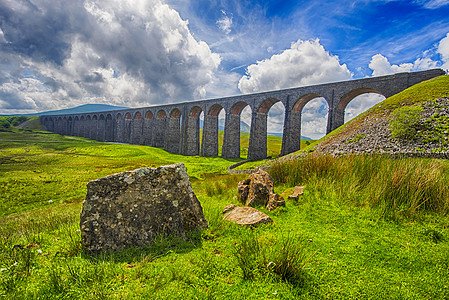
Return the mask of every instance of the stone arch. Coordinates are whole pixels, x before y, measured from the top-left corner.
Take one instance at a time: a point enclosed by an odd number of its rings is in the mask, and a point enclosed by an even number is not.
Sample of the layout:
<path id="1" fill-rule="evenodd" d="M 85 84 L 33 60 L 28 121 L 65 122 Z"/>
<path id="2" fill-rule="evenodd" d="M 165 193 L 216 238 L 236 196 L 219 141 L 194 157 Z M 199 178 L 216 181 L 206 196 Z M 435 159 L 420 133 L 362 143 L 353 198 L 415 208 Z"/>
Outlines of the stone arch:
<path id="1" fill-rule="evenodd" d="M 149 110 L 145 112 L 145 115 L 143 129 L 143 144 L 145 145 L 152 146 L 153 132 L 154 113 L 150 110 Z"/>
<path id="2" fill-rule="evenodd" d="M 93 115 L 91 121 L 90 138 L 94 140 L 97 140 L 98 138 L 98 117 L 95 113 L 95 115 Z"/>
<path id="3" fill-rule="evenodd" d="M 81 137 L 86 137 L 86 120 L 84 115 L 81 115 L 80 120 L 80 127 L 79 132 Z"/>
<path id="4" fill-rule="evenodd" d="M 56 125 L 57 133 L 62 135 L 63 133 L 63 121 L 62 117 L 57 117 L 56 120 Z"/>
<path id="5" fill-rule="evenodd" d="M 81 136 L 80 129 L 80 118 L 77 116 L 75 116 L 73 122 L 73 135 L 76 136 Z"/>
<path id="6" fill-rule="evenodd" d="M 313 97 L 302 106 L 300 115 L 299 138 L 302 136 L 308 137 L 314 139 L 318 139 L 327 134 L 330 123 L 330 113 L 331 107 L 329 103 L 326 98 L 322 97 Z M 311 127 L 315 128 L 320 127 L 322 129 L 317 136 L 310 136 L 310 132 L 306 131 Z M 316 107 L 312 109 L 313 106 L 318 106 Z M 321 105 L 317 105 L 319 102 Z"/>
<path id="7" fill-rule="evenodd" d="M 241 133 L 241 116 L 243 111 L 248 107 L 251 111 L 252 116 L 252 108 L 247 102 L 243 101 L 239 101 L 232 104 L 229 110 L 226 114 L 222 152 L 222 157 L 227 159 L 240 158 L 241 152 L 241 148 L 245 149 L 248 145 L 241 145 L 241 141 L 240 137 Z M 244 155 L 247 153 L 243 153 Z"/>
<path id="8" fill-rule="evenodd" d="M 153 119 L 154 117 L 154 115 L 152 111 L 150 110 L 146 112 L 145 115 L 145 119 Z"/>
<path id="9" fill-rule="evenodd" d="M 174 153 L 179 153 L 180 148 L 181 132 L 181 119 L 182 115 L 181 110 L 175 107 L 170 111 L 168 120 L 167 121 L 167 133 L 166 133 L 164 149 L 169 152 Z"/>
<path id="10" fill-rule="evenodd" d="M 216 103 L 211 106 L 207 111 L 204 117 L 202 142 L 201 153 L 202 156 L 219 156 L 219 115 L 222 110 L 225 110 L 221 104 Z"/>
<path id="11" fill-rule="evenodd" d="M 191 117 L 198 118 L 203 110 L 202 109 L 200 106 L 195 106 L 190 110 L 189 117 Z"/>
<path id="12" fill-rule="evenodd" d="M 281 155 L 286 155 L 286 154 L 300 150 L 301 146 L 301 134 L 303 118 L 302 114 L 305 106 L 311 101 L 322 98 L 328 103 L 326 99 L 321 95 L 317 93 L 308 93 L 303 95 L 296 99 L 291 110 L 288 114 L 287 118 L 284 122 L 284 128 L 282 146 Z M 327 128 L 327 126 L 323 124 L 323 128 Z"/>
<path id="13" fill-rule="evenodd" d="M 109 141 L 114 141 L 114 125 L 113 118 L 111 113 L 109 113 L 106 115 L 105 122 L 105 141 L 111 142 Z"/>
<path id="14" fill-rule="evenodd" d="M 116 127 L 115 134 L 115 140 L 119 142 L 124 142 L 124 117 L 121 113 L 117 113 L 116 117 L 115 118 L 115 129 Z"/>
<path id="15" fill-rule="evenodd" d="M 67 120 L 66 133 L 71 136 L 73 135 L 73 120 L 72 116 L 69 116 L 69 118 Z"/>
<path id="16" fill-rule="evenodd" d="M 375 89 L 369 88 L 359 88 L 351 91 L 343 96 L 337 106 L 336 111 L 336 117 L 342 118 L 340 121 L 346 122 L 361 113 L 370 108 L 376 104 L 384 100 L 386 97 L 384 94 Z M 342 117 L 339 116 L 342 115 Z"/>
<path id="17" fill-rule="evenodd" d="M 158 111 L 156 115 L 157 120 L 158 119 L 162 119 L 166 118 L 167 114 L 165 110 L 162 109 Z"/>
<path id="18" fill-rule="evenodd" d="M 161 148 L 165 146 L 166 127 L 167 125 L 167 113 L 164 109 L 160 109 L 156 114 L 156 118 L 154 121 L 153 143 L 154 148 L 155 147 L 159 147 Z"/>
<path id="19" fill-rule="evenodd" d="M 200 116 L 203 112 L 203 108 L 198 105 L 194 105 L 196 106 L 191 107 L 186 117 L 186 119 L 182 124 L 186 126 L 183 130 L 184 134 L 185 132 L 184 145 L 183 143 L 184 148 L 182 154 L 191 156 L 200 155 Z"/>
<path id="20" fill-rule="evenodd" d="M 123 139 L 125 143 L 131 143 L 132 141 L 132 133 L 133 121 L 133 117 L 131 113 L 129 112 L 127 112 L 124 117 L 125 118 L 124 123 L 124 130 Z"/>
<path id="21" fill-rule="evenodd" d="M 87 115 L 85 121 L 85 136 L 86 138 L 90 138 L 91 132 L 91 121 L 92 123 L 91 116 L 89 115 Z"/>
<path id="22" fill-rule="evenodd" d="M 133 123 L 131 137 L 131 143 L 134 144 L 142 144 L 143 140 L 143 125 L 144 123 L 142 114 L 139 110 L 134 113 L 133 119 Z"/>
<path id="23" fill-rule="evenodd" d="M 230 113 L 231 114 L 240 116 L 241 113 L 243 109 L 249 104 L 243 101 L 240 101 L 231 106 Z"/>
<path id="24" fill-rule="evenodd" d="M 282 115 L 280 118 L 282 119 L 285 112 L 285 108 L 283 104 L 279 98 L 271 97 L 264 100 L 259 106 L 256 110 L 256 114 L 252 114 L 251 129 L 248 152 L 248 160 L 255 160 L 266 159 L 268 151 L 267 147 L 268 143 L 268 136 L 267 132 L 268 126 L 268 115 L 271 108 L 277 103 L 282 103 L 283 109 Z M 270 116 L 271 121 L 273 121 L 273 115 Z M 276 156 L 280 153 L 276 150 Z"/>
<path id="25" fill-rule="evenodd" d="M 337 109 L 344 111 L 347 105 L 355 98 L 360 95 L 368 93 L 372 93 L 381 95 L 385 97 L 382 93 L 374 89 L 370 88 L 360 88 L 352 90 L 350 92 L 344 95 L 341 99 L 338 104 Z"/>
<path id="26" fill-rule="evenodd" d="M 100 114 L 99 117 L 97 131 L 97 140 L 100 141 L 105 141 L 105 129 L 106 127 L 105 122 L 105 118 L 104 114 Z"/>

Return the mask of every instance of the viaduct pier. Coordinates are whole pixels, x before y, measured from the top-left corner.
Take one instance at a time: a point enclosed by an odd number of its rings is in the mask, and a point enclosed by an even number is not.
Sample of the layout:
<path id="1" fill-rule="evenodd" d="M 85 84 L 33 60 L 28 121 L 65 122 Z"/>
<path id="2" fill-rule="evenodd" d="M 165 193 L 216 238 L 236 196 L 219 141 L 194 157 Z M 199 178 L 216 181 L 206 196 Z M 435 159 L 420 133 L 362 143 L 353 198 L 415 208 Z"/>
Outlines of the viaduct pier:
<path id="1" fill-rule="evenodd" d="M 222 157 L 227 159 L 240 158 L 240 115 L 245 106 L 250 106 L 252 112 L 250 136 L 248 152 L 248 160 L 259 160 L 267 157 L 267 120 L 268 112 L 275 103 L 281 102 L 285 109 L 281 154 L 282 156 L 300 149 L 301 123 L 301 114 L 304 107 L 309 101 L 322 96 L 328 104 L 328 118 L 325 131 L 328 133 L 344 124 L 345 107 L 356 97 L 366 93 L 376 93 L 388 97 L 398 93 L 415 84 L 445 74 L 440 68 L 425 71 L 404 73 L 302 87 L 222 98 L 112 111 L 89 113 L 40 116 L 41 122 L 46 130 L 61 134 L 90 138 L 99 141 L 127 143 L 161 147 L 169 152 L 185 155 L 218 156 L 218 115 L 224 109 L 225 115 L 224 136 L 222 150 Z M 203 111 L 204 121 L 201 148 L 200 145 L 200 115 Z"/>

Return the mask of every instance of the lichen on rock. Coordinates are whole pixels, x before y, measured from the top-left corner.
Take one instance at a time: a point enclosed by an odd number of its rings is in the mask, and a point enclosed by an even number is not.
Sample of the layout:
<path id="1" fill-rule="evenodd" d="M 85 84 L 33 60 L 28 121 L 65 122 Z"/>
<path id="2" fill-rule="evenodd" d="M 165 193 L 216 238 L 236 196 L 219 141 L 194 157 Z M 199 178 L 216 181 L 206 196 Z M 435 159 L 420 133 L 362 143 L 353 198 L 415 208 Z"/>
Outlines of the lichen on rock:
<path id="1" fill-rule="evenodd" d="M 201 205 L 193 191 L 184 165 L 180 163 L 156 168 L 143 168 L 111 175 L 89 182 L 87 186 L 87 194 L 83 204 L 80 223 L 81 229 L 82 244 L 86 251 L 95 253 L 106 250 L 117 250 L 132 246 L 145 246 L 150 245 L 156 236 L 174 236 L 185 238 L 188 232 L 207 228 L 207 222 L 204 217 Z"/>

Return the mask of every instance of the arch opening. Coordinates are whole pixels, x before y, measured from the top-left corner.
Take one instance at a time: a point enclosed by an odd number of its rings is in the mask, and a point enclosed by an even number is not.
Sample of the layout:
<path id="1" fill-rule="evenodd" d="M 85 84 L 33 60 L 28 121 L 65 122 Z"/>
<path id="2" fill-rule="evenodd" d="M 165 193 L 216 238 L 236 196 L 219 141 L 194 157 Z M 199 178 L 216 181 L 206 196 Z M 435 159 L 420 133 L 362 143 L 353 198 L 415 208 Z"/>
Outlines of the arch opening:
<path id="1" fill-rule="evenodd" d="M 328 103 L 324 97 L 317 96 L 319 97 L 312 97 L 302 104 L 300 114 L 300 125 L 301 131 L 300 129 L 301 148 L 303 145 L 303 143 L 307 144 L 309 140 L 316 140 L 326 135 L 328 119 L 329 107 Z"/>
<path id="2" fill-rule="evenodd" d="M 285 108 L 283 102 L 277 101 L 271 105 L 271 107 L 267 108 L 267 156 L 272 157 L 279 156 L 281 152 L 283 133 L 284 126 Z"/>
<path id="3" fill-rule="evenodd" d="M 386 99 L 385 96 L 378 92 L 368 91 L 370 92 L 360 93 L 354 94 L 355 96 L 346 100 L 342 109 L 344 112 L 344 123 L 345 123 L 351 120 L 372 107 Z"/>
<path id="4" fill-rule="evenodd" d="M 231 107 L 225 123 L 225 129 L 223 142 L 222 157 L 227 158 L 234 158 L 247 157 L 248 153 L 252 113 L 252 108 L 245 102 L 241 101 L 236 103 Z"/>

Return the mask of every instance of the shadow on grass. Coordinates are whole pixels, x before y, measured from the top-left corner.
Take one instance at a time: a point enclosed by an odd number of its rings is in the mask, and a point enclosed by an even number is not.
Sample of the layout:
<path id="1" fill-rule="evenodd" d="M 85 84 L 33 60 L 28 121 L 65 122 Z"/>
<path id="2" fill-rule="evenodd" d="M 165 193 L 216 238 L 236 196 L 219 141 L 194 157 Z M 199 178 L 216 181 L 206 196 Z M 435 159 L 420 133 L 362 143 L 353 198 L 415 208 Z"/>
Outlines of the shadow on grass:
<path id="1" fill-rule="evenodd" d="M 180 237 L 173 236 L 163 237 L 162 235 L 155 238 L 149 246 L 129 247 L 115 251 L 110 250 L 106 250 L 102 252 L 95 253 L 89 252 L 81 248 L 81 256 L 84 258 L 89 260 L 94 263 L 96 262 L 107 261 L 117 263 L 134 263 L 144 261 L 150 262 L 173 253 L 180 254 L 188 253 L 195 249 L 202 247 L 202 230 L 198 230 L 188 234 L 185 239 Z"/>

